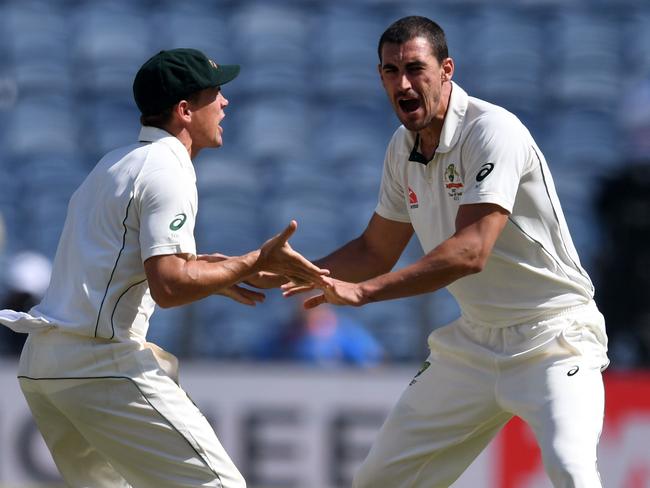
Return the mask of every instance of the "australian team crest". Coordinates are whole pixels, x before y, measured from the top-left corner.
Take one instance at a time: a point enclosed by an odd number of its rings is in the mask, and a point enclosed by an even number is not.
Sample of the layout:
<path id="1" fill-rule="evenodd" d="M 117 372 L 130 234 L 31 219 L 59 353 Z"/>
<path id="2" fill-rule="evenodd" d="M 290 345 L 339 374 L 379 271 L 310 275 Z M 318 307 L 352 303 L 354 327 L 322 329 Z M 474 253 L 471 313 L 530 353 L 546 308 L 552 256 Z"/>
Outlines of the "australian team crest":
<path id="1" fill-rule="evenodd" d="M 455 200 L 459 200 L 463 193 L 464 186 L 461 180 L 460 175 L 456 169 L 455 164 L 452 163 L 447 166 L 444 173 L 444 180 L 445 186 L 448 191 L 448 195 Z"/>

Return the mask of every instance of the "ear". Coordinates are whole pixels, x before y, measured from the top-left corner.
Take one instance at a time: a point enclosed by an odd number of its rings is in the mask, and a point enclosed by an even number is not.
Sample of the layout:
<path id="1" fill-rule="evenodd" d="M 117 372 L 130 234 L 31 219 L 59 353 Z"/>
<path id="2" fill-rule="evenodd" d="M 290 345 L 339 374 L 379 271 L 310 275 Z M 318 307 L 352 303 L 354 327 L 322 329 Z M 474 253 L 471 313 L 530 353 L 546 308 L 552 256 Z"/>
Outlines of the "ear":
<path id="1" fill-rule="evenodd" d="M 379 74 L 382 85 L 384 85 L 384 78 L 383 74 L 382 65 L 380 62 L 377 66 L 377 70 Z"/>
<path id="2" fill-rule="evenodd" d="M 453 59 L 449 57 L 444 59 L 441 64 L 442 72 L 441 78 L 443 82 L 447 82 L 451 80 L 453 76 L 455 68 Z"/>
<path id="3" fill-rule="evenodd" d="M 191 120 L 192 111 L 190 108 L 190 103 L 186 100 L 181 100 L 174 108 L 175 115 L 181 120 L 188 122 Z"/>

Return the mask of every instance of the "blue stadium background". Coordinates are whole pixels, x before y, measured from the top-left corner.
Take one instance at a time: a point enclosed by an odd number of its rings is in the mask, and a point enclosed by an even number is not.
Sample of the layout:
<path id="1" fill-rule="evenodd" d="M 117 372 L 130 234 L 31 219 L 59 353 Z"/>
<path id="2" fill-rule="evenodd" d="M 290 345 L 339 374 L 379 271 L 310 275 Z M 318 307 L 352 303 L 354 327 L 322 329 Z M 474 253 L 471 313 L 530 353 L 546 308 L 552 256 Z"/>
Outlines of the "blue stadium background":
<path id="1" fill-rule="evenodd" d="M 224 126 L 225 147 L 203 152 L 196 161 L 200 201 L 196 234 L 199 252 L 241 253 L 254 248 L 296 217 L 301 227 L 291 243 L 307 257 L 317 258 L 361 233 L 375 206 L 385 146 L 397 123 L 378 80 L 376 45 L 381 32 L 396 18 L 412 14 L 428 15 L 444 27 L 457 68 L 455 79 L 472 95 L 506 106 L 526 123 L 549 161 L 572 233 L 584 264 L 599 284 L 598 258 L 604 236 L 593 203 L 602 178 L 625 170 L 622 163 L 639 158 L 639 147 L 629 143 L 631 121 L 620 115 L 624 95 L 646 76 L 650 61 L 650 6 L 647 2 L 527 1 L 516 2 L 347 0 L 243 1 L 226 0 L 160 1 L 63 0 L 53 1 L 14 0 L 0 3 L 0 208 L 7 230 L 6 255 L 29 248 L 53 258 L 70 194 L 106 150 L 135 141 L 139 130 L 138 113 L 132 100 L 131 83 L 138 66 L 161 48 L 196 47 L 220 63 L 241 63 L 241 76 L 223 89 L 230 102 Z M 293 307 L 272 291 L 265 305 L 251 310 L 217 296 L 187 307 L 157 312 L 151 328 L 151 337 L 179 355 L 228 359 L 248 359 L 260 335 L 286 321 Z M 445 291 L 433 295 L 382 303 L 346 312 L 355 316 L 380 340 L 393 361 L 421 359 L 427 332 L 457 316 L 457 306 Z M 422 253 L 414 239 L 399 265 L 415 260 Z"/>

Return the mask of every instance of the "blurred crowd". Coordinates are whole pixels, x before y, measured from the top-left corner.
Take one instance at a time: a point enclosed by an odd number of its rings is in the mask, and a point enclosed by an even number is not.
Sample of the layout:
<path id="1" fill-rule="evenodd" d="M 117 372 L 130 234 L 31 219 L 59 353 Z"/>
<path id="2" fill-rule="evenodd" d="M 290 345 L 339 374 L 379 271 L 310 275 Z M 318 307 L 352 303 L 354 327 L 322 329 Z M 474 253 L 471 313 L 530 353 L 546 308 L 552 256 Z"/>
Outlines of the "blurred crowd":
<path id="1" fill-rule="evenodd" d="M 457 68 L 455 79 L 471 94 L 506 107 L 523 119 L 547 157 L 580 257 L 596 284 L 596 300 L 607 317 L 613 367 L 650 366 L 650 252 L 645 238 L 650 234 L 650 6 L 645 1 L 507 1 L 492 5 L 476 1 L 302 0 L 193 0 L 189 2 L 141 0 L 6 0 L 0 3 L 0 206 L 4 226 L 0 273 L 1 305 L 27 309 L 43 292 L 71 193 L 104 151 L 136 140 L 139 116 L 131 96 L 131 80 L 140 63 L 161 48 L 198 47 L 220 62 L 242 64 L 242 75 L 224 91 L 229 100 L 223 148 L 201 155 L 196 162 L 201 203 L 196 235 L 199 252 L 243 253 L 282 228 L 290 217 L 301 225 L 292 243 L 309 258 L 317 258 L 360 233 L 376 203 L 384 148 L 397 125 L 376 74 L 378 36 L 390 22 L 406 14 L 428 15 L 444 27 Z M 384 362 L 421 360 L 425 335 L 455 317 L 459 311 L 447 292 L 377 304 L 358 310 L 326 309 L 313 316 L 297 312 L 297 306 L 272 290 L 265 304 L 249 310 L 218 296 L 184 308 L 156 311 L 150 339 L 180 356 L 241 360 L 300 360 L 317 364 L 375 365 Z M 0 352 L 14 355 L 22 339 L 4 330 L 0 332 Z M 398 267 L 422 255 L 417 242 L 412 242 Z"/>

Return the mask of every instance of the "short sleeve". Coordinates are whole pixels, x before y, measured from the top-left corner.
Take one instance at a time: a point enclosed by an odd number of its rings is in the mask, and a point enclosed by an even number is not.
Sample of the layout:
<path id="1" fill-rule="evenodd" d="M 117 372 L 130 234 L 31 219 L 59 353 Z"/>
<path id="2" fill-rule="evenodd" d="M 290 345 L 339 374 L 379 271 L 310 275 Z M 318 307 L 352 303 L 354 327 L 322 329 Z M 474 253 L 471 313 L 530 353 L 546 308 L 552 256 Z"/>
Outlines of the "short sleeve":
<path id="1" fill-rule="evenodd" d="M 407 210 L 403 180 L 397 171 L 398 163 L 394 152 L 395 136 L 387 149 L 385 157 L 378 204 L 375 210 L 377 214 L 387 219 L 402 222 L 410 222 L 410 217 Z"/>
<path id="2" fill-rule="evenodd" d="M 532 147 L 529 134 L 518 120 L 509 113 L 486 115 L 473 126 L 462 150 L 466 187 L 460 204 L 490 203 L 499 205 L 510 213 L 512 211 L 522 175 L 527 171 Z"/>
<path id="3" fill-rule="evenodd" d="M 170 169 L 160 168 L 141 177 L 139 194 L 140 240 L 141 253 L 143 262 L 150 257 L 158 255 L 177 254 L 183 254 L 196 255 L 196 245 L 194 237 L 194 230 L 196 215 L 196 186 L 182 172 Z"/>

